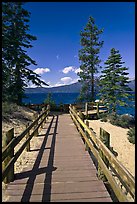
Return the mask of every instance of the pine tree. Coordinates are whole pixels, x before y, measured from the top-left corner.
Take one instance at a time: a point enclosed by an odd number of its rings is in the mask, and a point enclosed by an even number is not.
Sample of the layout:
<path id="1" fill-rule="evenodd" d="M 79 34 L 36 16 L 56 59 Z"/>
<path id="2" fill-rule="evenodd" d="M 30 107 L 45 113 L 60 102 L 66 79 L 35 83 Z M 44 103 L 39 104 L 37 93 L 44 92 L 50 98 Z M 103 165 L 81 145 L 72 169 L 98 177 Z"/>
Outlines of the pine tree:
<path id="1" fill-rule="evenodd" d="M 119 51 L 112 48 L 111 51 L 110 55 L 106 61 L 105 64 L 106 65 L 104 71 L 103 69 L 102 74 L 100 77 L 100 91 L 99 95 L 100 95 L 102 100 L 105 105 L 107 104 L 109 112 L 116 114 L 117 107 L 120 106 L 124 106 L 126 105 L 130 95 L 129 91 L 131 91 L 131 90 L 128 85 L 129 79 L 130 78 L 126 75 L 130 74 L 126 71 L 129 69 L 125 67 L 122 65 L 126 62 L 122 62 L 122 58 L 120 54 L 119 55 Z"/>
<path id="2" fill-rule="evenodd" d="M 41 84 L 48 85 L 41 80 L 40 81 L 40 76 L 28 68 L 30 64 L 37 65 L 35 61 L 30 58 L 27 54 L 27 49 L 32 47 L 33 46 L 29 43 L 32 41 L 38 39 L 34 36 L 29 34 L 29 28 L 28 21 L 29 23 L 30 14 L 27 10 L 23 9 L 23 3 L 21 2 L 3 2 L 2 5 L 2 50 L 3 56 L 2 54 L 3 70 L 3 100 L 7 99 L 7 98 L 18 104 L 22 104 L 22 99 L 24 95 L 24 89 L 27 85 L 28 81 L 32 81 L 35 85 L 41 86 Z"/>
<path id="3" fill-rule="evenodd" d="M 78 74 L 78 75 L 80 78 L 79 82 L 80 81 L 82 85 L 82 86 L 80 94 L 80 100 L 89 101 L 94 101 L 95 99 L 95 74 L 98 73 L 98 69 L 101 68 L 99 65 L 101 61 L 98 55 L 100 51 L 100 49 L 103 45 L 103 41 L 99 41 L 99 36 L 103 31 L 104 30 L 99 30 L 95 24 L 94 18 L 90 17 L 89 16 L 89 20 L 83 32 L 80 33 L 81 39 L 81 41 L 80 42 L 83 47 L 80 51 L 79 49 L 79 59 L 81 62 L 80 68 L 81 70 Z"/>

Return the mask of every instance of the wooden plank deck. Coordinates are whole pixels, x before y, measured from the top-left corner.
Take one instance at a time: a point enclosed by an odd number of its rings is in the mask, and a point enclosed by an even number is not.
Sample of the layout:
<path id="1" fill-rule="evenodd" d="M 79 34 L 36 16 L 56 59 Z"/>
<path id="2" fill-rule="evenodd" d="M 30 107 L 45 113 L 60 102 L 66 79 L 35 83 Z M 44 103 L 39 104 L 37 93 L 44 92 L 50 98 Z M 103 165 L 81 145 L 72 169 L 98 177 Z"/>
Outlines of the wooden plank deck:
<path id="1" fill-rule="evenodd" d="M 34 157 L 31 165 L 28 167 L 23 169 L 23 172 L 15 174 L 15 181 L 10 183 L 5 193 L 6 193 L 7 198 L 6 202 L 45 202 L 43 201 L 55 202 L 113 202 L 105 186 L 101 180 L 98 180 L 97 175 L 96 177 L 97 172 L 93 162 L 85 148 L 84 144 L 69 114 L 57 114 L 49 117 L 38 137 L 40 138 L 41 144 L 38 149 L 30 150 L 37 151 L 37 156 L 34 161 Z"/>

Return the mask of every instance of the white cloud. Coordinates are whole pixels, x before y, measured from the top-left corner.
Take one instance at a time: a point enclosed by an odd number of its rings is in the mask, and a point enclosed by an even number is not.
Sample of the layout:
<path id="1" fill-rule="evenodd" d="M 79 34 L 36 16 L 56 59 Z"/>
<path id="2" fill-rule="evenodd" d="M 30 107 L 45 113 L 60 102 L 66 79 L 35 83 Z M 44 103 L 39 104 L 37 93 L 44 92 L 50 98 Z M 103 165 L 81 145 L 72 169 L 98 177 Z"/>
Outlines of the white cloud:
<path id="1" fill-rule="evenodd" d="M 69 66 L 67 67 L 66 67 L 61 71 L 65 74 L 67 74 L 71 71 L 77 74 L 77 73 L 83 71 L 81 69 L 73 66 Z"/>
<path id="2" fill-rule="evenodd" d="M 70 77 L 64 77 L 60 79 L 64 84 L 70 84 L 68 83 L 72 82 L 72 78 Z"/>
<path id="3" fill-rule="evenodd" d="M 38 68 L 33 71 L 37 74 L 41 74 L 45 73 L 50 72 L 50 69 L 48 68 Z"/>
<path id="4" fill-rule="evenodd" d="M 75 72 L 76 74 L 82 71 L 80 68 L 77 68 L 76 70 L 75 68 Z"/>
<path id="5" fill-rule="evenodd" d="M 56 87 L 66 85 L 63 83 L 58 82 L 54 85 L 52 85 L 52 87 Z"/>
<path id="6" fill-rule="evenodd" d="M 71 71 L 75 71 L 75 67 L 73 66 L 68 66 L 70 67 L 66 67 L 61 71 L 65 74 L 66 74 L 70 72 Z"/>
<path id="7" fill-rule="evenodd" d="M 63 77 L 63 78 L 61 78 L 59 82 L 56 83 L 56 84 L 52 85 L 51 87 L 58 87 L 58 86 L 69 85 L 69 84 L 72 84 L 78 82 L 78 80 L 79 78 L 72 79 L 71 77 Z M 62 81 L 60 82 L 60 81 Z M 62 82 L 64 82 L 62 83 Z"/>

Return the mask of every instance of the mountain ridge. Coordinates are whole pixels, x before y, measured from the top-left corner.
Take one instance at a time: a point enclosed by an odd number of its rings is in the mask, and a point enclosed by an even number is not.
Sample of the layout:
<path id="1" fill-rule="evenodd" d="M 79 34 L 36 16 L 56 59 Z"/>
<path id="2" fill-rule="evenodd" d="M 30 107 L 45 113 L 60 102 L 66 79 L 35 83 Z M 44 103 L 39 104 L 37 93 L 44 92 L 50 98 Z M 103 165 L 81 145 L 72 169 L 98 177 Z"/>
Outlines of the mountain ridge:
<path id="1" fill-rule="evenodd" d="M 69 85 L 65 85 L 56 87 L 46 88 L 42 87 L 32 88 L 25 88 L 25 93 L 79 93 L 82 85 L 81 84 L 80 82 L 77 82 Z M 135 91 L 135 78 L 134 80 L 130 80 L 129 83 L 129 87 L 133 90 L 131 91 Z"/>

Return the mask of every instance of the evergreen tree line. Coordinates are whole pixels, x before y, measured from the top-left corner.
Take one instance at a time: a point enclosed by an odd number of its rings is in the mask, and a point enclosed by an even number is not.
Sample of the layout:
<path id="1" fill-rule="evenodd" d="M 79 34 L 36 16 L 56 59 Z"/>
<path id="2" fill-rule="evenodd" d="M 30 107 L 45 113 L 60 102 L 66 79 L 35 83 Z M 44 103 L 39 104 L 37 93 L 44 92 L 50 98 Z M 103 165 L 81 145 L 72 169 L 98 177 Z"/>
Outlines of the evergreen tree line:
<path id="1" fill-rule="evenodd" d="M 30 12 L 29 12 L 23 8 L 24 3 L 22 2 L 2 2 L 2 101 L 16 102 L 19 105 L 23 104 L 22 103 L 22 99 L 24 95 L 24 88 L 27 87 L 28 82 L 30 81 L 34 84 L 38 86 L 39 86 L 43 85 L 41 84 L 48 85 L 40 79 L 40 76 L 28 68 L 30 64 L 37 65 L 35 61 L 27 54 L 27 49 L 32 47 L 31 42 L 37 39 L 36 37 L 30 34 L 29 24 Z"/>
<path id="2" fill-rule="evenodd" d="M 80 32 L 81 40 L 80 42 L 82 47 L 79 51 L 79 59 L 81 63 L 80 67 L 80 71 L 78 75 L 82 84 L 82 88 L 80 94 L 79 100 L 86 102 L 95 102 L 95 82 L 98 87 L 99 93 L 98 95 L 104 104 L 107 105 L 109 112 L 116 113 L 117 106 L 126 106 L 128 101 L 131 97 L 130 89 L 128 85 L 129 81 L 128 72 L 128 68 L 123 65 L 124 63 L 120 54 L 119 51 L 114 48 L 110 49 L 110 55 L 104 64 L 105 64 L 104 68 L 101 72 L 101 74 L 98 78 L 95 74 L 99 73 L 99 69 L 101 68 L 100 63 L 101 61 L 99 57 L 100 50 L 102 47 L 104 42 L 99 40 L 99 35 L 103 32 L 103 28 L 99 30 L 95 23 L 94 19 L 90 16 L 87 24 L 83 31 Z"/>

